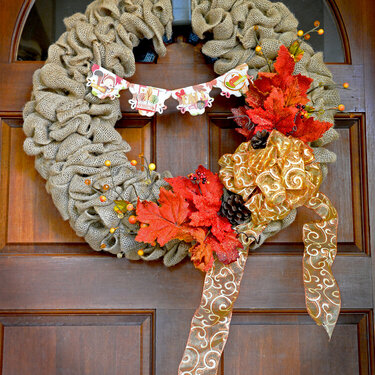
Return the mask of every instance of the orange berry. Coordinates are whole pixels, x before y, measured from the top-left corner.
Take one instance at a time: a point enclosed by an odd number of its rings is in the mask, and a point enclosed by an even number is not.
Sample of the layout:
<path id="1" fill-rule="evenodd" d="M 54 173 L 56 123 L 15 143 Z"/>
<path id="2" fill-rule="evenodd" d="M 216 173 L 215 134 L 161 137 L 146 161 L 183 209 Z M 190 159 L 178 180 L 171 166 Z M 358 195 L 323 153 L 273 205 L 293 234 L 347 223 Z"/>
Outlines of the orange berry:
<path id="1" fill-rule="evenodd" d="M 84 181 L 86 185 L 90 185 L 91 184 L 91 180 L 89 179 L 87 179 Z"/>
<path id="2" fill-rule="evenodd" d="M 350 83 L 347 82 L 343 83 L 343 87 L 346 89 L 348 89 L 350 85 L 348 84 Z"/>
<path id="3" fill-rule="evenodd" d="M 144 255 L 144 251 L 141 249 L 139 250 L 137 251 L 139 252 L 137 252 L 139 256 L 143 256 Z"/>
<path id="4" fill-rule="evenodd" d="M 150 244 L 155 247 L 156 246 L 156 242 L 155 241 Z"/>
<path id="5" fill-rule="evenodd" d="M 110 185 L 106 184 L 104 185 L 103 186 L 103 190 L 105 191 L 109 190 L 109 186 Z"/>
<path id="6" fill-rule="evenodd" d="M 254 28 L 254 30 L 258 30 L 259 26 L 258 28 L 258 25 L 255 25 Z"/>
<path id="7" fill-rule="evenodd" d="M 129 203 L 126 207 L 126 208 L 128 211 L 132 211 L 134 208 L 133 204 Z"/>
<path id="8" fill-rule="evenodd" d="M 324 29 L 319 29 L 318 32 L 319 35 L 323 35 L 324 33 Z"/>
<path id="9" fill-rule="evenodd" d="M 305 40 L 309 40 L 311 37 L 311 35 L 309 34 L 307 34 L 304 36 Z"/>
<path id="10" fill-rule="evenodd" d="M 340 111 L 344 111 L 345 109 L 345 105 L 341 104 L 338 106 L 338 110 Z"/>
<path id="11" fill-rule="evenodd" d="M 133 215 L 131 215 L 128 219 L 129 223 L 131 224 L 135 224 L 137 221 L 137 217 Z"/>
<path id="12" fill-rule="evenodd" d="M 106 202 L 107 198 L 103 195 L 102 194 L 99 198 L 101 202 Z"/>
<path id="13" fill-rule="evenodd" d="M 257 47 L 256 45 L 255 51 L 259 53 L 262 51 L 262 47 L 258 45 Z"/>
<path id="14" fill-rule="evenodd" d="M 146 223 L 145 223 L 141 223 L 140 227 L 142 228 L 146 228 L 150 225 Z"/>
<path id="15" fill-rule="evenodd" d="M 137 164 L 137 160 L 131 160 L 131 162 L 130 162 L 132 166 L 136 166 Z"/>
<path id="16" fill-rule="evenodd" d="M 316 27 L 320 26 L 320 21 L 316 20 L 314 23 L 315 28 Z"/>
<path id="17" fill-rule="evenodd" d="M 110 167 L 111 165 L 111 161 L 110 160 L 106 160 L 104 164 L 106 165 L 104 166 Z"/>
<path id="18" fill-rule="evenodd" d="M 298 36 L 301 37 L 304 35 L 304 31 L 303 30 L 299 30 L 297 33 Z"/>
<path id="19" fill-rule="evenodd" d="M 102 249 L 106 248 L 106 245 L 104 243 L 100 245 L 101 250 Z"/>

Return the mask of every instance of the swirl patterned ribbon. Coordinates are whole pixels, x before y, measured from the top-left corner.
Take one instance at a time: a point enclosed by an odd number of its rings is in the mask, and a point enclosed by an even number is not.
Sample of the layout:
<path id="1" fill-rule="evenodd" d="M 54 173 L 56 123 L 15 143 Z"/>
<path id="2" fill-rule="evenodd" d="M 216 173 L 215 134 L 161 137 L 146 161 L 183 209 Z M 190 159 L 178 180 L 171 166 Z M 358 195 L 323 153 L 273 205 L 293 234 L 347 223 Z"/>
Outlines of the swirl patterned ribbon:
<path id="1" fill-rule="evenodd" d="M 243 274 L 248 254 L 247 250 L 241 250 L 238 260 L 228 265 L 222 263 L 216 259 L 212 268 L 206 275 L 203 289 L 201 302 L 193 317 L 189 337 L 178 372 L 179 375 L 216 375 L 223 349 L 227 341 L 232 314 L 233 306 L 239 294 L 240 284 Z M 256 237 L 257 233 L 253 231 L 253 236 Z"/>
<path id="2" fill-rule="evenodd" d="M 319 325 L 323 326 L 330 338 L 331 337 L 339 315 L 341 304 L 340 292 L 336 281 L 332 273 L 331 268 L 337 252 L 337 228 L 338 224 L 337 213 L 328 198 L 323 193 L 319 193 L 310 199 L 306 205 L 317 213 L 323 219 L 321 222 L 305 224 L 303 228 L 303 240 L 305 246 L 303 260 L 303 277 L 305 292 L 305 298 L 307 310 L 314 321 Z"/>
<path id="3" fill-rule="evenodd" d="M 305 206 L 313 210 L 323 219 L 319 222 L 305 224 L 303 228 L 304 255 L 303 260 L 303 278 L 307 311 L 316 323 L 323 326 L 330 338 L 338 318 L 341 304 L 339 288 L 331 270 L 337 251 L 337 212 L 327 197 L 318 191 L 322 180 L 321 170 L 309 146 L 297 139 L 285 136 L 274 130 L 269 137 L 266 148 L 258 150 L 252 148 L 250 142 L 242 143 L 233 154 L 224 155 L 219 162 L 222 168 L 219 175 L 225 187 L 229 190 L 241 195 L 252 214 L 250 222 L 235 227 L 245 248 L 254 241 L 270 222 L 286 217 L 291 210 L 300 206 Z M 230 265 L 225 265 L 216 260 L 213 267 L 206 276 L 200 305 L 193 317 L 189 337 L 179 369 L 179 375 L 215 375 L 228 336 L 233 306 L 238 295 L 247 257 L 247 250 L 242 250 L 238 260 Z"/>

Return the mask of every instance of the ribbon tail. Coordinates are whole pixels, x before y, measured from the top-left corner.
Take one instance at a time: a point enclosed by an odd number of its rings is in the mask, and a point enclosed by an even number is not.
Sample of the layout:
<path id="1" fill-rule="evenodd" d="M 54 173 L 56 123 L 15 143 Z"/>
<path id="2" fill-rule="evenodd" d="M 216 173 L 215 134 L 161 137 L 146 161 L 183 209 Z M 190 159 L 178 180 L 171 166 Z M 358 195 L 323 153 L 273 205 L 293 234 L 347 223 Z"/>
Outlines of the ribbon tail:
<path id="1" fill-rule="evenodd" d="M 309 314 L 312 318 L 319 326 L 323 326 L 330 339 L 338 318 L 341 306 L 341 298 L 338 285 L 333 275 L 331 268 L 337 253 L 337 230 L 338 222 L 337 213 L 331 202 L 325 195 L 319 192 L 307 202 L 306 206 L 316 212 L 323 220 L 316 223 L 308 223 L 303 226 L 303 239 L 304 245 L 303 268 L 303 279 L 304 283 L 306 307 Z"/>
<path id="2" fill-rule="evenodd" d="M 189 337 L 178 372 L 179 375 L 196 375 L 200 374 L 211 375 L 216 375 L 222 352 L 227 341 L 232 314 L 233 306 L 239 293 L 240 285 L 248 255 L 247 250 L 241 250 L 238 260 L 228 265 L 225 265 L 216 259 L 212 268 L 206 275 L 203 289 L 201 302 L 193 317 Z"/>

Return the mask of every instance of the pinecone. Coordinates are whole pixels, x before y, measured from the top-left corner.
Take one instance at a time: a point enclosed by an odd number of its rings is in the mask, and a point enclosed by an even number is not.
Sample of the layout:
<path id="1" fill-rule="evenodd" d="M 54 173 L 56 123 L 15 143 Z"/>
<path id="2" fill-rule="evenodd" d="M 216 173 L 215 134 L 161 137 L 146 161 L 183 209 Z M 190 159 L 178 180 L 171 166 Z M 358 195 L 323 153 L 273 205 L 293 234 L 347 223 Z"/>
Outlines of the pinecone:
<path id="1" fill-rule="evenodd" d="M 258 149 L 265 148 L 269 136 L 269 132 L 267 130 L 263 129 L 262 131 L 259 131 L 252 137 L 251 142 L 253 149 Z"/>
<path id="2" fill-rule="evenodd" d="M 231 192 L 227 190 L 227 194 L 224 195 L 221 207 L 220 214 L 228 219 L 232 225 L 237 225 L 241 224 L 247 220 L 251 218 L 251 212 L 244 206 L 244 202 L 242 196 Z"/>

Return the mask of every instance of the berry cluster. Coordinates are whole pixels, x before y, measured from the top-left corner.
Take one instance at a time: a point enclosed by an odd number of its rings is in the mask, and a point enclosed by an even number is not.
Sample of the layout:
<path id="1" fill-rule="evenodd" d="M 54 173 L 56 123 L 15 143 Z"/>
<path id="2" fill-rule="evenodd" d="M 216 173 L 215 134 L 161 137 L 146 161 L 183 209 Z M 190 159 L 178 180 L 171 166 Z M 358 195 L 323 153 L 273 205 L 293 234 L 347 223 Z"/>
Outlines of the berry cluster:
<path id="1" fill-rule="evenodd" d="M 203 172 L 197 171 L 197 172 L 193 174 L 194 173 L 189 174 L 188 176 L 192 182 L 199 184 L 200 183 L 204 184 L 208 183 L 206 174 Z"/>
<path id="2" fill-rule="evenodd" d="M 304 117 L 308 117 L 308 112 L 304 109 L 306 109 L 306 105 L 296 104 L 296 108 L 300 111 L 298 113 L 300 116 L 302 120 Z"/>

